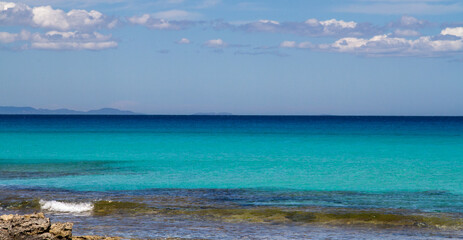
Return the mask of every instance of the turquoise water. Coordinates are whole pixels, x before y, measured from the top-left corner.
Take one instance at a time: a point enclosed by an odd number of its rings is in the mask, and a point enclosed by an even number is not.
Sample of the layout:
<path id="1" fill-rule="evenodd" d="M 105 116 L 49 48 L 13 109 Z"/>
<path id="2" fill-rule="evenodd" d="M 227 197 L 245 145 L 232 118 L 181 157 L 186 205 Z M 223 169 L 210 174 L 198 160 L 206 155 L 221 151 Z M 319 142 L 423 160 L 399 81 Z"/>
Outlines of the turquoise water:
<path id="1" fill-rule="evenodd" d="M 184 237 L 211 239 L 313 239 L 432 239 L 463 238 L 463 118 L 450 117 L 315 117 L 200 116 L 0 116 L 0 214 L 43 211 L 57 221 L 75 221 L 75 234 L 115 235 L 129 238 Z M 307 212 L 332 213 L 334 218 L 347 212 L 351 218 L 339 223 L 345 227 L 336 228 L 307 224 L 303 218 L 293 218 L 289 210 L 306 217 Z M 379 214 L 395 214 L 397 228 L 373 228 L 368 218 L 359 229 L 350 225 L 363 210 Z M 245 212 L 264 222 L 280 218 L 271 225 L 246 222 L 229 222 L 227 212 Z M 108 207 L 108 215 L 101 215 L 95 210 L 102 201 L 106 204 L 123 202 L 116 210 Z M 414 216 L 437 217 L 442 223 L 408 221 Z M 211 209 L 219 214 L 217 219 L 201 215 L 204 209 Z M 124 203 L 143 204 L 141 210 L 136 207 L 124 208 Z M 269 215 L 261 215 L 266 211 L 275 211 Z M 249 215 L 237 215 L 245 219 Z"/>
<path id="2" fill-rule="evenodd" d="M 79 190 L 127 190 L 153 188 L 268 188 L 329 191 L 446 191 L 463 194 L 463 118 L 398 118 L 248 117 L 59 117 L 44 116 L 10 117 L 2 116 L 0 120 L 0 147 L 1 185 L 17 185 L 51 187 Z"/>
<path id="3" fill-rule="evenodd" d="M 461 200 L 463 192 L 463 118 L 366 117 L 274 117 L 204 116 L 0 116 L 0 186 L 55 188 L 82 191 L 105 191 L 159 189 L 257 189 L 273 191 L 340 192 L 353 192 L 381 200 L 383 194 L 394 194 L 398 196 L 415 193 L 418 200 L 423 194 L 445 193 L 447 197 Z M 398 207 L 410 208 L 439 209 L 438 203 L 413 204 L 403 200 Z M 446 203 L 446 209 L 454 204 L 455 212 L 463 211 L 460 202 Z M 287 199 L 281 204 L 298 202 Z M 318 204 L 311 200 L 310 204 Z"/>

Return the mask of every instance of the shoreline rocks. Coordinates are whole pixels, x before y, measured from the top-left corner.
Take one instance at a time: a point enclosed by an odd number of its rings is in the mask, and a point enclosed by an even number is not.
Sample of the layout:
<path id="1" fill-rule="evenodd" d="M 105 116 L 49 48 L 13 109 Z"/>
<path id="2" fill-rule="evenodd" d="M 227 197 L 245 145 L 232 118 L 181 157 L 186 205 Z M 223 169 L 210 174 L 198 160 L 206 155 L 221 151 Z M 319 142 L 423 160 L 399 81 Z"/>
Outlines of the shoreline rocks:
<path id="1" fill-rule="evenodd" d="M 45 217 L 43 213 L 35 213 L 37 214 L 23 215 L 4 215 L 0 216 L 0 240 L 119 240 L 122 238 L 116 238 L 96 236 L 85 236 L 73 237 L 72 234 L 73 223 L 65 222 L 67 223 L 51 223 L 50 219 Z"/>

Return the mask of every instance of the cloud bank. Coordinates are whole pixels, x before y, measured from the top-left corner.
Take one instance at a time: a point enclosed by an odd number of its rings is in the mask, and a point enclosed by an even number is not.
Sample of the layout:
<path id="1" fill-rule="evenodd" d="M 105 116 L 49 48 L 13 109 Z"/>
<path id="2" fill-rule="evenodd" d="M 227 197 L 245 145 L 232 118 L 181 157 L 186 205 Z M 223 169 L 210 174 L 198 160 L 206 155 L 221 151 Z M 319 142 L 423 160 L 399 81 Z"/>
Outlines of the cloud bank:
<path id="1" fill-rule="evenodd" d="M 93 10 L 90 11 L 74 9 L 67 12 L 60 9 L 54 9 L 50 6 L 30 7 L 24 4 L 7 2 L 0 2 L 0 25 L 13 25 L 26 26 L 38 28 L 43 28 L 63 31 L 70 30 L 75 30 L 86 31 L 106 28 L 110 29 L 115 27 L 118 23 L 117 19 L 106 16 L 100 12 Z"/>
<path id="2" fill-rule="evenodd" d="M 12 26 L 17 32 L 0 31 L 0 43 L 3 48 L 26 49 L 61 50 L 100 50 L 116 48 L 119 43 L 108 33 L 119 26 L 131 27 L 136 26 L 142 26 L 152 30 L 160 30 L 181 31 L 200 25 L 202 30 L 225 30 L 250 34 L 260 33 L 274 34 L 288 40 L 290 36 L 307 39 L 297 41 L 287 40 L 276 43 L 271 47 L 230 44 L 220 38 L 191 40 L 186 38 L 171 41 L 180 44 L 189 44 L 193 42 L 203 42 L 197 45 L 221 51 L 222 49 L 235 47 L 248 48 L 237 52 L 237 54 L 259 55 L 266 54 L 286 56 L 285 49 L 302 49 L 316 51 L 346 53 L 365 56 L 401 56 L 434 57 L 455 55 L 463 52 L 463 28 L 460 24 L 448 25 L 440 29 L 438 34 L 426 36 L 422 33 L 437 28 L 437 24 L 411 16 L 405 15 L 394 21 L 378 26 L 365 22 L 332 18 L 322 20 L 313 18 L 298 22 L 290 21 L 283 22 L 267 19 L 254 21 L 228 22 L 220 20 L 204 21 L 204 17 L 199 13 L 176 9 L 125 17 L 111 17 L 95 10 L 73 9 L 66 11 L 46 5 L 32 7 L 22 3 L 6 2 L 0 2 L 0 26 Z M 391 6 L 411 4 L 425 4 L 437 7 L 443 4 L 440 0 L 376 0 L 362 5 L 368 7 L 373 7 L 381 4 Z M 204 5 L 189 9 L 200 9 L 204 7 L 212 7 L 221 3 L 216 0 L 203 0 Z M 186 0 L 165 0 L 170 4 L 179 5 Z M 314 44 L 312 38 L 318 38 Z"/>
<path id="3" fill-rule="evenodd" d="M 93 10 L 89 11 L 74 9 L 67 12 L 59 9 L 54 9 L 50 6 L 46 6 L 30 7 L 24 4 L 8 2 L 0 2 L 0 25 L 9 26 L 21 26 L 46 30 L 45 33 L 38 32 L 32 33 L 28 31 L 24 30 L 19 33 L 0 32 L 0 43 L 20 43 L 20 49 L 37 49 L 60 50 L 99 50 L 117 47 L 118 43 L 111 39 L 111 35 L 105 35 L 94 31 L 100 29 L 112 29 L 118 24 L 118 20 L 114 18 L 108 17 L 97 11 Z M 16 44 L 14 48 L 19 48 Z"/>
<path id="4" fill-rule="evenodd" d="M 144 26 L 150 29 L 163 30 L 182 30 L 187 28 L 196 24 L 196 22 L 195 21 L 185 20 L 170 20 L 161 18 L 157 18 L 153 15 L 147 14 L 143 14 L 145 15 L 138 16 L 134 16 L 127 19 L 131 24 Z"/>
<path id="5" fill-rule="evenodd" d="M 312 44 L 309 42 L 302 42 L 298 43 L 294 41 L 285 41 L 280 44 L 281 48 L 307 49 L 331 52 L 348 53 L 367 56 L 410 56 L 431 57 L 446 56 L 463 53 L 463 27 L 456 28 L 447 28 L 442 30 L 440 34 L 435 36 L 425 36 L 414 39 L 408 39 L 385 34 L 375 36 L 371 38 L 358 38 L 350 37 L 342 38 L 330 44 Z"/>
<path id="6" fill-rule="evenodd" d="M 230 25 L 230 27 L 248 32 L 263 32 L 287 34 L 294 34 L 303 36 L 318 37 L 354 36 L 366 36 L 375 34 L 381 31 L 379 29 L 374 27 L 368 23 L 359 23 L 352 21 L 336 20 L 338 19 L 320 20 L 312 18 L 302 22 L 280 22 L 273 20 L 261 20 L 244 24 L 237 26 Z"/>

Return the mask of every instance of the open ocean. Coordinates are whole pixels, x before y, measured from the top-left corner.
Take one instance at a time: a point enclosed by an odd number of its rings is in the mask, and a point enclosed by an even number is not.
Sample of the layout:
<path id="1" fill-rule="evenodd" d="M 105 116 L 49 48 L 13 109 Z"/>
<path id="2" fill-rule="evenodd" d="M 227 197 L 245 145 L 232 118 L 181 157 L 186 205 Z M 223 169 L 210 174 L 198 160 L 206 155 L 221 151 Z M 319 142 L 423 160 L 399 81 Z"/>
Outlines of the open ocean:
<path id="1" fill-rule="evenodd" d="M 75 221 L 74 233 L 78 235 L 91 234 L 141 238 L 172 237 L 218 239 L 432 239 L 463 238 L 463 117 L 375 117 L 291 116 L 82 116 L 0 115 L 0 214 L 43 211 L 56 221 Z"/>

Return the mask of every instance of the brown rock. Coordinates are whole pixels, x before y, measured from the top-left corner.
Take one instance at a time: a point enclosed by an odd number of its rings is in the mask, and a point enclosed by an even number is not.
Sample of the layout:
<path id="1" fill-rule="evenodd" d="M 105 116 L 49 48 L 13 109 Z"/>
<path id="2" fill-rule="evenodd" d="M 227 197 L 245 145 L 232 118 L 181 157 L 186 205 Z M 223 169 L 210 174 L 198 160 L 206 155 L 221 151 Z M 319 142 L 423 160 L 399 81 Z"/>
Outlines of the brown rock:
<path id="1" fill-rule="evenodd" d="M 72 223 L 56 223 L 52 225 L 49 218 L 46 218 L 43 213 L 36 213 L 38 214 L 24 215 L 6 215 L 0 216 L 0 240 L 72 240 Z"/>
<path id="2" fill-rule="evenodd" d="M 73 223 L 56 223 L 51 225 L 50 230 L 49 232 L 53 235 L 58 239 L 72 239 L 72 231 Z"/>
<path id="3" fill-rule="evenodd" d="M 47 233 L 50 227 L 50 221 L 47 217 L 46 219 L 43 214 L 33 214 L 31 215 L 5 215 L 0 217 L 0 229 L 2 229 L 1 234 L 1 239 L 35 239 L 30 236 L 38 236 L 42 234 Z"/>
<path id="4" fill-rule="evenodd" d="M 50 219 L 45 217 L 43 213 L 36 213 L 38 214 L 24 215 L 6 215 L 0 216 L 0 240 L 121 240 L 121 238 L 113 237 L 91 236 L 72 237 L 72 233 L 73 223 L 57 223 L 51 224 Z"/>

